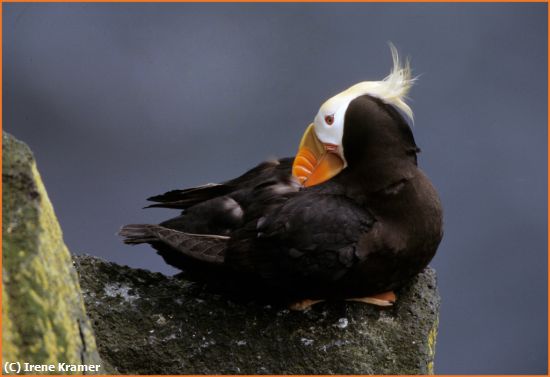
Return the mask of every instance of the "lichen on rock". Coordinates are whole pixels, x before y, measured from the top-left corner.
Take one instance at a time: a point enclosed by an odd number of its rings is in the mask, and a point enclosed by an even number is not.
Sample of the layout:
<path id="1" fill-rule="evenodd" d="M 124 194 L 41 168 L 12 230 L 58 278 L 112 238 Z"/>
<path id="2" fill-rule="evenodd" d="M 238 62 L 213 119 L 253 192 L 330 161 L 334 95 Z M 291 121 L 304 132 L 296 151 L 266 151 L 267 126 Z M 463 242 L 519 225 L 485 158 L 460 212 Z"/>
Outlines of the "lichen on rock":
<path id="1" fill-rule="evenodd" d="M 61 230 L 38 171 L 32 154 L 28 146 L 3 132 L 2 181 L 2 250 L 3 254 L 2 275 L 3 282 L 2 333 L 2 354 L 4 362 L 26 362 L 36 364 L 55 364 L 62 362 L 69 364 L 100 364 L 91 326 L 85 312 L 77 275 L 72 264 L 71 256 L 63 241 Z"/>

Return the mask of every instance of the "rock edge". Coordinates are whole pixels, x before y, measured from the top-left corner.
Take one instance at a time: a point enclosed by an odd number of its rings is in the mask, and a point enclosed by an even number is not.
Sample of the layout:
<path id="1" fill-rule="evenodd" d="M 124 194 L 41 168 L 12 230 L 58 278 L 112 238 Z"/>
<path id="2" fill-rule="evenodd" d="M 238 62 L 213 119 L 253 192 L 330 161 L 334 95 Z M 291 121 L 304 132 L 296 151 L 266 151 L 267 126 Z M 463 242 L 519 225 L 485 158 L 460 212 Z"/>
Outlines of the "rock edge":
<path id="1" fill-rule="evenodd" d="M 116 265 L 91 256 L 74 256 L 85 300 L 94 327 L 101 356 L 122 374 L 433 374 L 433 361 L 438 320 L 439 298 L 436 287 L 435 271 L 428 268 L 398 293 L 400 299 L 393 309 L 383 310 L 364 304 L 337 302 L 320 304 L 305 312 L 292 312 L 284 308 L 250 302 L 238 303 L 210 291 L 204 285 L 139 269 Z"/>

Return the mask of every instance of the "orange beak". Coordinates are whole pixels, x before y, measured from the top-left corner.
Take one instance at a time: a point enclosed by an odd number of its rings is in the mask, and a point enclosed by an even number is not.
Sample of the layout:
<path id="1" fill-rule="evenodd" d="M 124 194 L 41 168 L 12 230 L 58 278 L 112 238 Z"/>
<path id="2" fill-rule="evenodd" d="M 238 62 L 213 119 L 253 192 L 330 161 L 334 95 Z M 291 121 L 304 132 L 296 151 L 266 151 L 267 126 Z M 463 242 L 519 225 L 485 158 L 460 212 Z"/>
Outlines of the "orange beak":
<path id="1" fill-rule="evenodd" d="M 310 124 L 303 136 L 299 146 L 299 149 L 294 161 L 292 169 L 293 176 L 296 177 L 303 186 L 308 187 L 322 183 L 330 179 L 339 173 L 345 166 L 344 162 L 341 157 L 337 154 L 337 147 L 333 145 L 323 144 L 317 137 L 314 131 L 313 124 Z"/>

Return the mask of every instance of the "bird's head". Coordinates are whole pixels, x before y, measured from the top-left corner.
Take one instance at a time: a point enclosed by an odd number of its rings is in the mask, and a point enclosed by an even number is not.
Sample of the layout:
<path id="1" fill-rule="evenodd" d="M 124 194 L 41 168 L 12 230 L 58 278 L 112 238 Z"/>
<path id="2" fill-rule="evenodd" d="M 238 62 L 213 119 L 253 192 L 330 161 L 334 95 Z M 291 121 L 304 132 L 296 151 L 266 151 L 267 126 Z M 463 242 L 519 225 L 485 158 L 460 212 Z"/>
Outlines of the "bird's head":
<path id="1" fill-rule="evenodd" d="M 401 110 L 412 122 L 413 116 L 412 110 L 404 100 L 414 81 L 408 62 L 401 67 L 396 48 L 390 44 L 393 60 L 393 68 L 390 74 L 381 81 L 367 81 L 356 84 L 326 101 L 320 108 L 312 123 L 308 127 L 301 140 L 298 152 L 293 163 L 292 174 L 306 187 L 315 185 L 328 180 L 348 166 L 353 167 L 360 162 L 365 163 L 365 158 L 383 148 L 387 154 L 394 150 L 397 154 L 402 149 L 410 153 L 411 147 L 416 154 L 417 149 L 409 126 L 396 109 Z"/>

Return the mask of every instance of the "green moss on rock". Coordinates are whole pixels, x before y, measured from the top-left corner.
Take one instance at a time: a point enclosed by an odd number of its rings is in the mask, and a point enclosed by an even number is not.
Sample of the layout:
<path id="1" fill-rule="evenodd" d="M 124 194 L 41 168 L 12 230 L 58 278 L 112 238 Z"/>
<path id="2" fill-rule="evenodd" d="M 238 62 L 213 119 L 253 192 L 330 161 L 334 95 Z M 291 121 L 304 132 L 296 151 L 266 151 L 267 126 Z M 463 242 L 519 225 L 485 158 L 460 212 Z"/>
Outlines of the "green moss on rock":
<path id="1" fill-rule="evenodd" d="M 3 138 L 2 177 L 2 213 L 3 291 L 2 354 L 4 362 L 27 362 L 35 364 L 55 364 L 62 362 L 73 364 L 100 364 L 99 358 L 89 320 L 86 316 L 77 276 L 68 250 L 63 241 L 61 230 L 37 169 L 32 153 L 25 144 L 4 133 Z"/>

